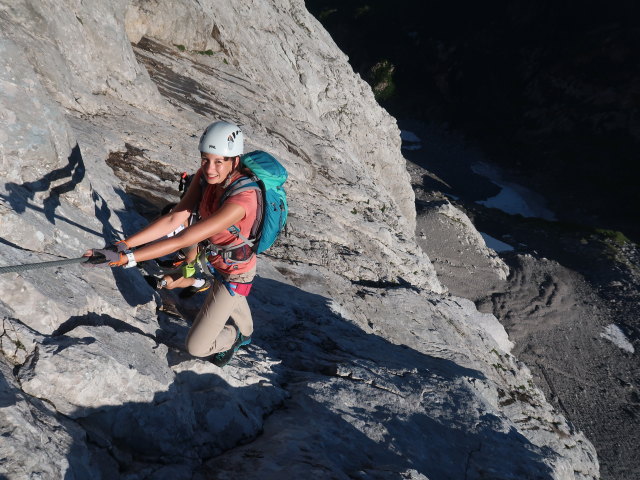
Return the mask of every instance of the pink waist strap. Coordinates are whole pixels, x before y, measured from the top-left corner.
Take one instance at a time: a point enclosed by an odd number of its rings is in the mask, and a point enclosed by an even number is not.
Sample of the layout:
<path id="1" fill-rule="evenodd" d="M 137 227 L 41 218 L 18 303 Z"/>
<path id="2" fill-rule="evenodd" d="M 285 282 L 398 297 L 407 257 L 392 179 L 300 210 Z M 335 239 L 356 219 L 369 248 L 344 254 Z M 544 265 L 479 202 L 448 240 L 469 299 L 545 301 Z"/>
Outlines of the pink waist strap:
<path id="1" fill-rule="evenodd" d="M 248 296 L 250 291 L 252 287 L 252 283 L 241 283 L 227 282 L 228 288 L 233 291 L 233 292 L 242 296 Z"/>

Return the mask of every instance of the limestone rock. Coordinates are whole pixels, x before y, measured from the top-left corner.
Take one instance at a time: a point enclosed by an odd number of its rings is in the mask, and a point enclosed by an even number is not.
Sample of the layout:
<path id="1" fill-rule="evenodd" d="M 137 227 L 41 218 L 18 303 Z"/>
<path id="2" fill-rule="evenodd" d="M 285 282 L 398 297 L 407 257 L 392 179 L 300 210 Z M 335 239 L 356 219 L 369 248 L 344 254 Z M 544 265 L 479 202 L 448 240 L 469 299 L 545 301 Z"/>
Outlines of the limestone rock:
<path id="1" fill-rule="evenodd" d="M 84 415 L 87 410 L 133 402 L 151 401 L 156 393 L 165 391 L 174 380 L 173 374 L 164 361 L 167 352 L 165 347 L 134 331 L 118 332 L 118 325 L 95 327 L 76 327 L 67 335 L 48 338 L 19 370 L 18 378 L 25 393 L 48 399 L 59 412 L 73 418 Z M 57 382 L 51 382 L 51 378 L 58 378 Z"/>
<path id="2" fill-rule="evenodd" d="M 48 409 L 46 402 L 31 398 L 22 392 L 11 371 L 11 367 L 0 355 L 0 433 L 2 437 L 0 444 L 0 456 L 3 460 L 0 470 L 4 478 L 12 479 L 33 478 L 63 478 L 71 471 L 76 477 L 101 478 L 108 469 L 98 470 L 93 467 L 85 431 L 80 426 Z"/>

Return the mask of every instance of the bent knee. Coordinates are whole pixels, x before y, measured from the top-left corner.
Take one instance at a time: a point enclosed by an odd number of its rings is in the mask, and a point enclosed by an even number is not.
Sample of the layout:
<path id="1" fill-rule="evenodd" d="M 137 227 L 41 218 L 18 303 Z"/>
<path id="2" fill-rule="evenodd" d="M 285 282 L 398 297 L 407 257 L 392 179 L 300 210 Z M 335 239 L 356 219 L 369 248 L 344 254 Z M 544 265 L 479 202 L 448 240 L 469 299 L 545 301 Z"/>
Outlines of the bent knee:
<path id="1" fill-rule="evenodd" d="M 186 343 L 186 348 L 188 352 L 191 356 L 198 357 L 206 357 L 211 355 L 211 351 L 210 346 L 201 341 L 200 342 L 192 337 L 188 337 Z"/>

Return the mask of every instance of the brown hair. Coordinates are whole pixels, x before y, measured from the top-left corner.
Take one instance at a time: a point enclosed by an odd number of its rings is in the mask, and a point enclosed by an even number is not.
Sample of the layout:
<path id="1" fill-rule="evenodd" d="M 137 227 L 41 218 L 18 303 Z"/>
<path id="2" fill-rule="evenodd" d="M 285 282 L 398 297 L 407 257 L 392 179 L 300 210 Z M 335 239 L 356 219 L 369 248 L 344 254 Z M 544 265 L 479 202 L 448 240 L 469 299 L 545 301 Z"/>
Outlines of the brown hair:
<path id="1" fill-rule="evenodd" d="M 252 172 L 247 168 L 243 166 L 242 166 L 241 162 L 239 162 L 237 170 L 240 173 L 247 176 L 251 176 Z M 223 158 L 227 161 L 231 161 L 241 157 L 238 155 L 236 156 L 229 157 L 225 157 Z"/>

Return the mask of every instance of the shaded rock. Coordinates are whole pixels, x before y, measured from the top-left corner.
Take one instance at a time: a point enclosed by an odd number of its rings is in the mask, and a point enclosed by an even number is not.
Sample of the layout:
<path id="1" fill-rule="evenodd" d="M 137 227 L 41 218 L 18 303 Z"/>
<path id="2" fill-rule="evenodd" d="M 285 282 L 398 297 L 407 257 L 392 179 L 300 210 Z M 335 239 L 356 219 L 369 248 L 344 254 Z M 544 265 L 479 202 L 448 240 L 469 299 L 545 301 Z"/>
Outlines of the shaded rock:
<path id="1" fill-rule="evenodd" d="M 107 326 L 77 328 L 62 337 L 53 337 L 42 343 L 19 371 L 18 378 L 25 393 L 48 399 L 58 411 L 72 418 L 84 416 L 87 410 L 137 401 L 150 401 L 157 392 L 165 391 L 173 380 L 173 374 L 164 361 L 167 352 L 165 347 L 156 344 L 154 340 L 133 331 L 118 332 Z M 51 378 L 56 378 L 57 382 L 51 382 Z"/>

